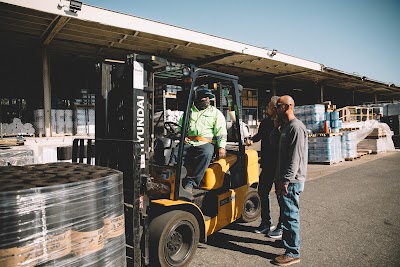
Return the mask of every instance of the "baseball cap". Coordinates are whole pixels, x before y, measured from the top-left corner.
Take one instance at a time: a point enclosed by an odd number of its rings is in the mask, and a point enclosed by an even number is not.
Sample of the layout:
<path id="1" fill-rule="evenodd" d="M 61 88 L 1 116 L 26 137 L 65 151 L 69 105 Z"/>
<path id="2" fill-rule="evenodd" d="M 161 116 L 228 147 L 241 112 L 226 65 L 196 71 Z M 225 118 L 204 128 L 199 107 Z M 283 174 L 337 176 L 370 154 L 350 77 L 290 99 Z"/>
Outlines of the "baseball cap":
<path id="1" fill-rule="evenodd" d="M 200 99 L 205 97 L 209 97 L 211 99 L 215 98 L 214 94 L 212 94 L 211 90 L 203 86 L 201 86 L 197 88 L 195 92 L 196 98 L 196 99 Z"/>

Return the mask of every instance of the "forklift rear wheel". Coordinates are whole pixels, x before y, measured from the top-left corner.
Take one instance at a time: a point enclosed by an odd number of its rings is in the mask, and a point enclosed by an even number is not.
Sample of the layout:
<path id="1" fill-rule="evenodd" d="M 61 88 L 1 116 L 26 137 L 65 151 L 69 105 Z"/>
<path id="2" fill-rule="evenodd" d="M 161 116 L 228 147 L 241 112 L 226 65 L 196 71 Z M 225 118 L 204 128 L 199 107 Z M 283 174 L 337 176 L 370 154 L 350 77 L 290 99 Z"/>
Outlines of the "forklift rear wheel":
<path id="1" fill-rule="evenodd" d="M 188 265 L 193 257 L 197 248 L 199 241 L 199 225 L 195 216 L 188 212 L 180 210 L 176 210 L 168 212 L 157 217 L 151 222 L 149 227 L 150 247 L 150 255 L 151 266 L 159 266 L 166 267 L 179 266 L 179 267 Z"/>
<path id="2" fill-rule="evenodd" d="M 244 203 L 244 207 L 242 217 L 241 216 L 242 221 L 246 222 L 252 222 L 256 220 L 260 217 L 261 213 L 261 200 L 257 190 L 252 188 L 250 188 L 246 195 Z"/>

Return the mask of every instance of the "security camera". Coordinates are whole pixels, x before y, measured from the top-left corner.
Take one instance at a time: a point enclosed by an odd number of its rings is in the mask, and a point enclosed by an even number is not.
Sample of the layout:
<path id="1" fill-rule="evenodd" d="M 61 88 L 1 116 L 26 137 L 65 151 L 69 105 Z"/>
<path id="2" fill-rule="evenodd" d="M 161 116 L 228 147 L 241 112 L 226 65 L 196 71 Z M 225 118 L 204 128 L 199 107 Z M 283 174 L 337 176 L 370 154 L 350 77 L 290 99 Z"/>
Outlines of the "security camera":
<path id="1" fill-rule="evenodd" d="M 70 1 L 69 10 L 72 12 L 77 13 L 77 11 L 80 11 L 82 7 L 82 3 L 81 1 L 71 0 Z"/>
<path id="2" fill-rule="evenodd" d="M 275 49 L 271 50 L 273 51 L 269 51 L 267 52 L 268 56 L 272 57 L 276 55 L 277 54 L 277 50 Z"/>

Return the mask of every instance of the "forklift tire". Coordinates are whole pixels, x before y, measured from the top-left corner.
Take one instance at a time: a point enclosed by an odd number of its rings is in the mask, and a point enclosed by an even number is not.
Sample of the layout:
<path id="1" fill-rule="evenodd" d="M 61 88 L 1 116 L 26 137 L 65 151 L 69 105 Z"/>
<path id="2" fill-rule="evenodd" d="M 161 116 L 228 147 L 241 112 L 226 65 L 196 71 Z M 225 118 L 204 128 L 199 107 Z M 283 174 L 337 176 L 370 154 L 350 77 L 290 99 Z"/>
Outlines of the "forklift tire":
<path id="1" fill-rule="evenodd" d="M 194 255 L 199 242 L 199 225 L 195 216 L 188 212 L 180 210 L 174 210 L 161 215 L 152 220 L 149 227 L 150 262 L 151 266 L 172 267 L 178 267 L 188 266 Z"/>
<path id="2" fill-rule="evenodd" d="M 249 223 L 247 222 L 252 222 L 256 220 L 260 217 L 261 213 L 261 200 L 257 190 L 252 188 L 250 188 L 246 195 L 244 202 L 243 215 L 242 213 L 241 220 L 244 222 Z"/>

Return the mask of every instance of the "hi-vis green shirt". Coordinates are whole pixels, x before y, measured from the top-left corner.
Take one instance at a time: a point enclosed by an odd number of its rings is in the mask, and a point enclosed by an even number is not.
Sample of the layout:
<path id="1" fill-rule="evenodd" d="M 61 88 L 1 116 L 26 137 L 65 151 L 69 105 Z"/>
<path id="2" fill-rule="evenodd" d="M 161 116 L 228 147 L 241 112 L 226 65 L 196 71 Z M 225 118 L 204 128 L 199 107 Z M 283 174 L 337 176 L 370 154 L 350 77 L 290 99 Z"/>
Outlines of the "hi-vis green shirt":
<path id="1" fill-rule="evenodd" d="M 187 136 L 191 137 L 198 136 L 213 140 L 213 143 L 217 144 L 218 148 L 225 148 L 226 146 L 227 136 L 226 121 L 224 116 L 222 112 L 213 106 L 210 105 L 209 107 L 203 110 L 198 110 L 196 106 L 192 104 L 190 122 L 188 131 Z M 194 146 L 202 145 L 206 143 L 205 141 L 192 140 L 189 143 Z M 182 115 L 179 121 L 179 125 L 182 125 L 183 116 Z"/>

